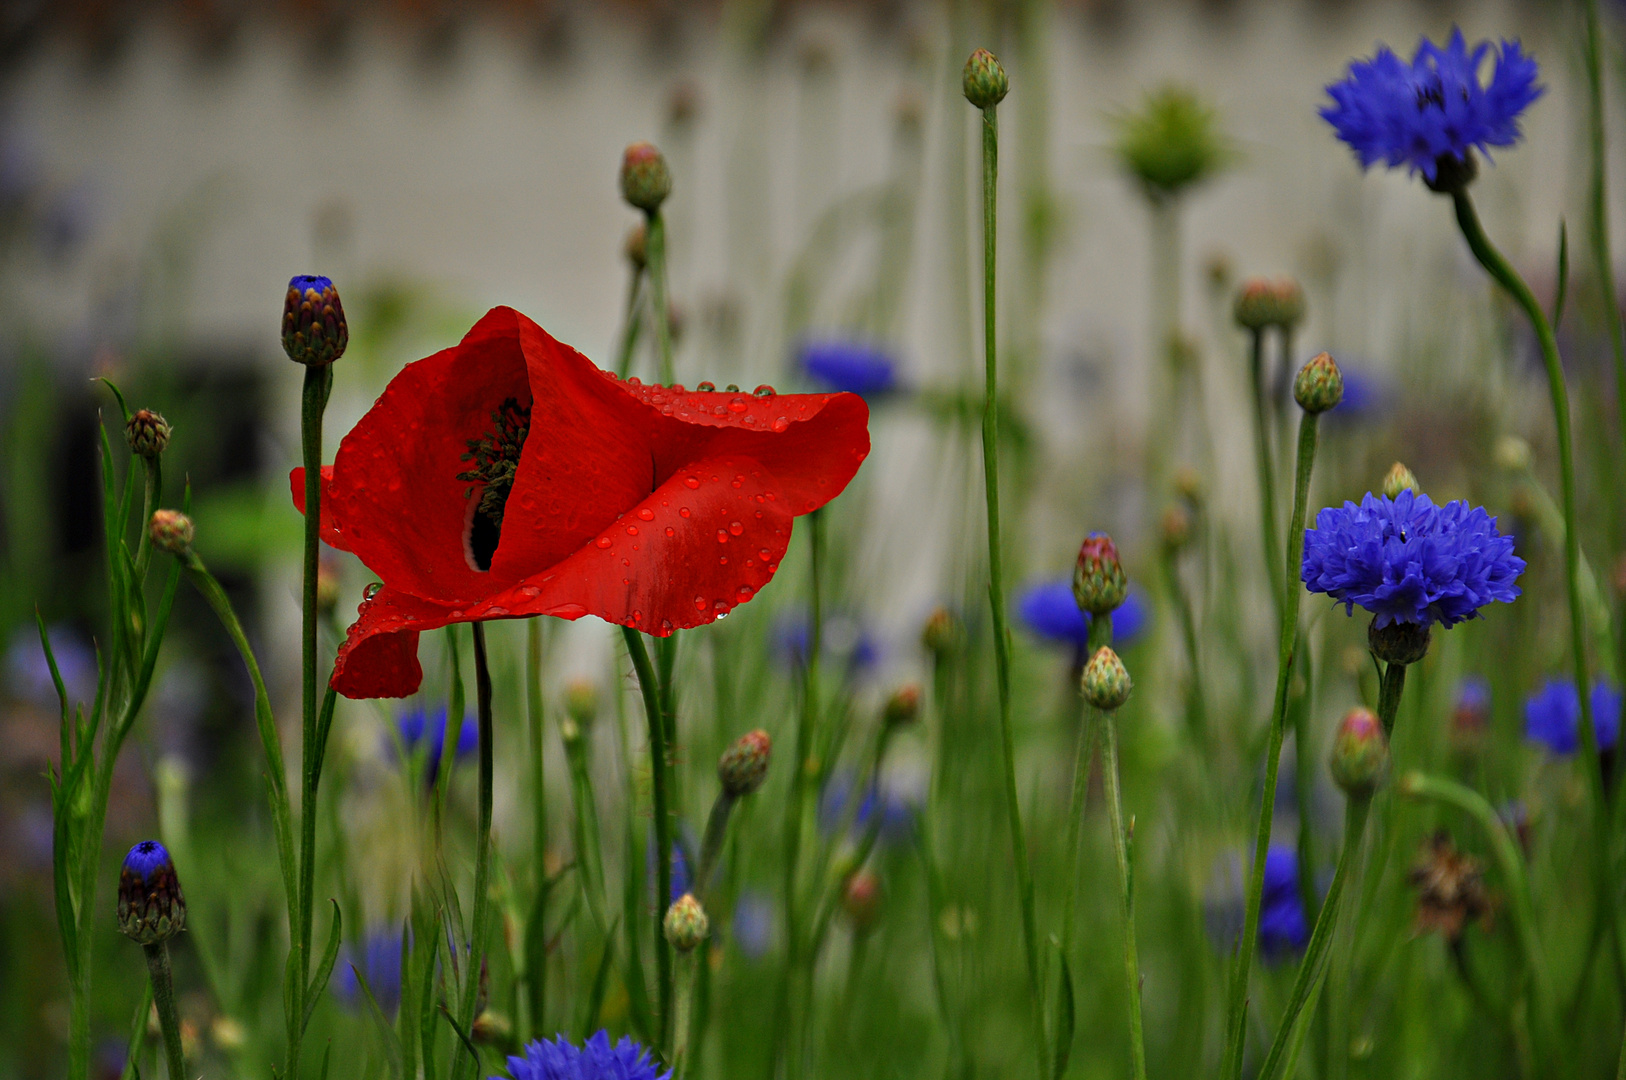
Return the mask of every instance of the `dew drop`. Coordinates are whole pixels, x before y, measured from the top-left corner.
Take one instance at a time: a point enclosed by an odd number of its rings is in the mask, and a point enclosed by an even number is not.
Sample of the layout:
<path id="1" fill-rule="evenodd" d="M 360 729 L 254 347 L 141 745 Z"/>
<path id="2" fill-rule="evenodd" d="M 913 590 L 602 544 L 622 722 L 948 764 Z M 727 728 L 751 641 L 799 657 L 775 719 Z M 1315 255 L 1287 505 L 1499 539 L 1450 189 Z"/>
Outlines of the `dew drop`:
<path id="1" fill-rule="evenodd" d="M 579 618 L 587 614 L 587 610 L 584 606 L 577 604 L 564 604 L 549 610 L 545 614 L 556 617 L 567 619 L 574 619 Z"/>
<path id="2" fill-rule="evenodd" d="M 684 484 L 692 490 L 697 489 L 700 485 L 700 480 L 696 477 L 691 476 L 684 478 Z"/>
<path id="3" fill-rule="evenodd" d="M 726 416 L 728 411 L 723 405 L 717 405 L 712 410 L 713 415 L 720 417 Z"/>
<path id="4" fill-rule="evenodd" d="M 601 549 L 609 549 L 612 544 L 612 540 L 607 536 L 600 536 L 595 542 L 596 546 Z"/>
<path id="5" fill-rule="evenodd" d="M 532 585 L 522 586 L 520 591 L 525 596 L 533 598 L 539 595 L 541 590 L 537 587 Z"/>
<path id="6" fill-rule="evenodd" d="M 742 534 L 744 530 L 743 524 L 738 521 L 732 521 L 729 526 L 729 531 L 731 535 L 738 536 Z"/>
<path id="7" fill-rule="evenodd" d="M 687 507 L 682 507 L 679 511 L 680 516 L 684 518 L 689 518 L 691 515 L 691 510 Z"/>
<path id="8" fill-rule="evenodd" d="M 669 526 L 665 528 L 665 533 L 668 538 L 675 536 L 675 529 Z"/>
<path id="9" fill-rule="evenodd" d="M 771 427 L 774 432 L 782 432 L 788 429 L 789 423 L 788 418 L 781 416 L 774 419 L 772 423 Z"/>
<path id="10" fill-rule="evenodd" d="M 729 411 L 737 414 L 746 412 L 749 408 L 745 397 L 735 397 L 728 405 Z"/>
<path id="11" fill-rule="evenodd" d="M 487 614 L 494 617 L 500 617 L 508 615 L 510 613 L 508 608 L 498 605 L 493 605 L 487 609 Z"/>
<path id="12" fill-rule="evenodd" d="M 729 560 L 728 560 L 727 556 L 720 556 L 718 561 L 719 565 L 727 566 Z"/>
<path id="13" fill-rule="evenodd" d="M 631 376 L 625 381 L 632 386 L 637 386 L 641 385 L 641 379 L 636 376 Z"/>
<path id="14" fill-rule="evenodd" d="M 729 534 L 727 530 L 722 529 L 718 529 L 716 534 L 718 544 L 726 544 L 729 539 Z"/>
<path id="15" fill-rule="evenodd" d="M 757 397 L 772 397 L 775 393 L 774 389 L 771 385 L 763 384 L 755 388 L 753 392 Z"/>
<path id="16" fill-rule="evenodd" d="M 769 561 L 772 557 L 771 553 L 767 548 L 759 549 L 758 556 L 765 562 Z"/>
<path id="17" fill-rule="evenodd" d="M 654 511 L 647 507 L 637 510 L 637 516 L 644 521 L 652 521 L 655 516 Z"/>
<path id="18" fill-rule="evenodd" d="M 697 383 L 696 390 L 702 392 L 711 392 L 715 391 L 715 384 L 708 380 Z"/>
<path id="19" fill-rule="evenodd" d="M 673 625 L 670 620 L 663 619 L 661 623 L 661 629 L 664 634 L 670 634 L 673 629 Z"/>
<path id="20" fill-rule="evenodd" d="M 707 602 L 705 598 L 697 595 L 694 599 L 694 603 L 696 610 L 704 612 L 707 608 Z"/>
<path id="21" fill-rule="evenodd" d="M 770 561 L 767 565 L 767 570 L 770 575 L 777 573 L 778 568 L 778 564 Z"/>
<path id="22" fill-rule="evenodd" d="M 754 595 L 754 591 L 753 587 L 747 584 L 742 584 L 737 591 L 737 596 L 740 602 L 748 601 Z"/>

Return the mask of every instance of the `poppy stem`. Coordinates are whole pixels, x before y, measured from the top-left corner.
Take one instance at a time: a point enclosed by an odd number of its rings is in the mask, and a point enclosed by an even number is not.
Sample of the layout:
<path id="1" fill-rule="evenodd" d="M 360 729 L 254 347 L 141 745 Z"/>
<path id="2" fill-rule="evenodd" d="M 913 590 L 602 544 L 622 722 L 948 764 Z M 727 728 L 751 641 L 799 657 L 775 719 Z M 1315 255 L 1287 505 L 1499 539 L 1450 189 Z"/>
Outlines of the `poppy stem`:
<path id="1" fill-rule="evenodd" d="M 302 599 L 302 730 L 301 837 L 299 858 L 298 921 L 296 984 L 290 990 L 291 1009 L 288 1078 L 295 1080 L 299 1077 L 309 979 L 313 924 L 317 792 L 321 767 L 320 709 L 318 701 L 318 677 L 317 656 L 320 609 L 318 594 L 320 554 L 322 419 L 332 386 L 332 364 L 306 366 L 302 395 L 301 424 L 305 490 Z"/>
<path id="2" fill-rule="evenodd" d="M 630 627 L 622 627 L 622 635 L 637 674 L 646 715 L 650 743 L 653 813 L 656 841 L 656 902 L 654 906 L 654 942 L 657 965 L 657 1045 L 663 1048 L 668 1046 L 672 1020 L 671 1000 L 673 988 L 672 949 L 664 934 L 664 916 L 671 892 L 671 836 L 668 806 L 667 775 L 667 749 L 656 673 L 641 635 Z"/>
<path id="3" fill-rule="evenodd" d="M 640 300 L 642 293 L 643 268 L 635 263 L 631 267 L 625 306 L 624 320 L 618 352 L 617 377 L 624 380 L 628 375 L 642 324 Z"/>
<path id="4" fill-rule="evenodd" d="M 1247 1026 L 1248 983 L 1258 935 L 1265 865 L 1270 842 L 1280 757 L 1298 635 L 1298 616 L 1302 590 L 1296 574 L 1289 578 L 1285 576 L 1271 585 L 1279 603 L 1280 625 L 1278 667 L 1268 739 L 1266 767 L 1253 861 L 1248 879 L 1243 930 L 1232 974 L 1228 1006 L 1226 1050 L 1220 1080 L 1240 1080 Z M 1285 561 L 1296 570 L 1298 563 L 1295 555 L 1302 544 L 1309 485 L 1316 451 L 1319 414 L 1305 411 L 1300 420 L 1293 509 L 1285 547 Z"/>
<path id="5" fill-rule="evenodd" d="M 667 280 L 664 219 L 657 208 L 647 213 L 647 270 L 650 281 L 652 316 L 656 331 L 660 365 L 660 384 L 671 386 L 675 381 Z"/>
<path id="6" fill-rule="evenodd" d="M 527 619 L 526 688 L 533 809 L 532 861 L 538 897 L 546 893 L 547 821 L 544 770 L 544 711 L 542 693 L 542 627 L 540 618 Z M 527 984 L 529 999 L 531 1031 L 539 1038 L 543 1031 L 546 994 L 546 949 L 540 949 L 527 956 Z M 531 908 L 539 920 L 545 908 L 540 902 Z M 536 940 L 542 940 L 538 929 L 527 927 L 527 934 L 537 933 Z"/>
<path id="7" fill-rule="evenodd" d="M 1033 882 L 1021 819 L 1015 772 L 1015 750 L 1011 714 L 1010 638 L 1006 619 L 1002 577 L 999 499 L 998 404 L 996 325 L 997 292 L 996 285 L 998 142 L 997 106 L 991 105 L 982 110 L 984 261 L 984 319 L 985 383 L 982 430 L 989 559 L 989 590 L 994 638 L 1001 731 L 1004 755 L 1004 792 L 1012 840 L 1029 982 L 1033 1031 L 1040 1080 L 1050 1080 Z"/>
<path id="8" fill-rule="evenodd" d="M 491 845 L 490 839 L 493 815 L 493 779 L 494 765 L 493 742 L 492 687 L 483 622 L 471 623 L 474 650 L 479 744 L 477 834 L 472 927 L 460 1018 L 465 1032 L 472 1028 L 485 958 L 485 944 L 489 935 L 490 910 L 489 885 Z M 478 1068 L 478 1061 L 471 1055 L 465 1056 L 460 1052 L 455 1076 L 470 1078 Z M 443 743 L 452 743 L 456 736 L 449 730 Z"/>
<path id="9" fill-rule="evenodd" d="M 1276 557 L 1278 532 L 1276 523 L 1275 478 L 1272 443 L 1272 426 L 1269 419 L 1269 383 L 1265 369 L 1265 328 L 1254 328 L 1251 332 L 1251 361 L 1252 399 L 1255 431 L 1255 451 L 1262 538 L 1267 578 L 1271 584 L 1273 605 L 1280 617 L 1282 570 Z"/>

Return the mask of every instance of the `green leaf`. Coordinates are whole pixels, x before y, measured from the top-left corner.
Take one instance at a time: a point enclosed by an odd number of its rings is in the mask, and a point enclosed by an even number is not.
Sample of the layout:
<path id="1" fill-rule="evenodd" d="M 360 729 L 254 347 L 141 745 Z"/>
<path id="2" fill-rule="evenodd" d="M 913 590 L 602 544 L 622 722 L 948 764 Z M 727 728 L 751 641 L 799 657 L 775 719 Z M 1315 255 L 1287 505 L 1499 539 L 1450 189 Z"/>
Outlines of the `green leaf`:
<path id="1" fill-rule="evenodd" d="M 368 1011 L 384 1042 L 392 1077 L 400 1077 L 402 1073 L 401 1047 L 394 1028 L 386 1018 L 362 972 L 353 963 L 351 967 L 368 1005 Z"/>
<path id="2" fill-rule="evenodd" d="M 1569 272 L 1569 265 L 1566 222 L 1561 218 L 1560 226 L 1557 275 L 1557 286 L 1550 322 L 1555 331 L 1561 321 L 1567 299 Z"/>
<path id="3" fill-rule="evenodd" d="M 439 1012 L 459 1039 L 464 1047 L 477 1063 L 480 1057 L 478 1049 L 473 1043 L 470 1037 L 462 1028 L 453 1016 L 445 1000 L 443 998 L 438 1005 Z"/>
<path id="4" fill-rule="evenodd" d="M 1073 985 L 1067 958 L 1057 949 L 1060 965 L 1060 989 L 1053 1026 L 1054 1042 L 1052 1058 L 1054 1063 L 1053 1074 L 1055 1080 L 1060 1080 L 1065 1075 L 1069 1061 L 1075 1030 L 1075 1006 Z"/>
<path id="5" fill-rule="evenodd" d="M 131 1032 L 128 1042 L 127 1060 L 123 1076 L 124 1080 L 139 1080 L 140 1073 L 138 1061 L 143 1052 L 152 1002 L 152 990 L 150 981 L 143 980 L 143 991 L 131 1025 Z"/>
<path id="6" fill-rule="evenodd" d="M 113 394 L 119 405 L 124 422 L 128 423 L 131 414 L 123 394 L 116 385 L 108 378 L 104 376 L 98 378 Z"/>
<path id="7" fill-rule="evenodd" d="M 312 1014 L 326 987 L 337 958 L 341 941 L 342 915 L 336 900 L 329 900 L 333 907 L 333 917 L 329 939 L 316 971 L 306 991 L 304 1011 L 301 1027 L 302 1031 L 307 1028 Z"/>
<path id="8" fill-rule="evenodd" d="M 612 920 L 605 938 L 603 952 L 592 984 L 580 1030 L 585 1038 L 599 1027 L 598 1021 L 606 991 L 615 951 L 614 946 L 618 920 Z"/>

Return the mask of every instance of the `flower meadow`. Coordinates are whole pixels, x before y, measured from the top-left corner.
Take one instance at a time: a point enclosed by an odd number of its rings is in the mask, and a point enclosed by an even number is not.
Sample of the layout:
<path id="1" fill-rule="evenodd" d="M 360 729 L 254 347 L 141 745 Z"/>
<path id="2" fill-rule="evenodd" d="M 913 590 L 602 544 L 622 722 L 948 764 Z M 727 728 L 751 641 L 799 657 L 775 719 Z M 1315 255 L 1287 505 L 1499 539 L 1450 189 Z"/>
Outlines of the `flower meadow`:
<path id="1" fill-rule="evenodd" d="M 1619 28 L 1589 0 L 1562 17 L 1573 72 L 1491 26 L 1430 28 L 1327 69 L 1321 97 L 1280 104 L 1320 118 L 1321 153 L 1353 184 L 1383 173 L 1450 230 L 1458 262 L 1430 286 L 1466 297 L 1439 312 L 1482 344 L 1464 390 L 1417 358 L 1402 370 L 1341 353 L 1311 278 L 1204 268 L 1221 355 L 1204 362 L 1179 297 L 1187 202 L 1247 158 L 1217 103 L 1183 83 L 1151 90 L 1112 117 L 1111 167 L 1143 205 L 1151 272 L 1145 415 L 1080 455 L 1042 455 L 1046 355 L 1030 338 L 1050 207 L 1000 198 L 1028 127 L 1001 128 L 1034 86 L 987 47 L 944 53 L 939 90 L 967 135 L 951 156 L 968 183 L 946 246 L 965 271 L 965 362 L 954 386 L 924 379 L 899 344 L 916 208 L 908 181 L 825 219 L 787 274 L 784 303 L 775 386 L 742 377 L 739 359 L 696 346 L 677 280 L 694 238 L 671 208 L 694 162 L 631 133 L 620 162 L 577 166 L 625 204 L 623 320 L 602 353 L 510 305 L 433 322 L 419 351 L 388 332 L 413 298 L 379 298 L 318 265 L 264 296 L 263 338 L 298 386 L 296 466 L 253 483 L 253 515 L 234 502 L 196 444 L 218 421 L 178 384 L 136 369 L 100 372 L 97 418 L 64 433 L 96 482 L 80 509 L 95 550 L 73 566 L 81 607 L 48 588 L 19 523 L 32 462 L 19 435 L 4 490 L 15 625 L 4 673 L 27 783 L 0 788 L 13 864 L 0 899 L 0 1076 L 598 1080 L 875 1078 L 1626 1077 L 1626 803 L 1618 751 L 1626 665 L 1626 349 L 1613 266 L 1607 99 Z M 1577 123 L 1586 212 L 1552 226 L 1557 260 L 1516 257 L 1496 171 L 1542 125 Z M 889 613 L 860 571 L 878 536 L 900 530 L 953 551 L 931 605 Z M 911 520 L 886 495 L 904 429 L 931 432 L 941 518 Z M 843 229 L 874 243 L 875 274 L 838 327 L 809 316 L 837 287 Z M 272 547 L 296 562 L 267 602 L 238 557 Z M 165 718 L 188 707 L 213 726 L 206 748 L 180 743 Z M 1580 85 L 1580 120 L 1545 112 L 1551 82 Z M 1207 398 L 1239 401 L 1228 435 L 1210 430 Z M 1071 529 L 1059 560 L 1031 538 L 1060 519 Z"/>

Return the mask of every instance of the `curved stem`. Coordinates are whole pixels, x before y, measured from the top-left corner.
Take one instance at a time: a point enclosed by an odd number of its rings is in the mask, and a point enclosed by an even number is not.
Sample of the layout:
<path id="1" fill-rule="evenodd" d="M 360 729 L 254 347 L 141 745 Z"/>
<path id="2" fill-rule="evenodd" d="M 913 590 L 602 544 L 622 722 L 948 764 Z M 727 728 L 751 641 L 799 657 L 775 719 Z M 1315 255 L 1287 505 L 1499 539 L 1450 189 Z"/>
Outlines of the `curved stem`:
<path id="1" fill-rule="evenodd" d="M 1146 1069 L 1137 942 L 1134 915 L 1132 871 L 1129 852 L 1130 838 L 1123 825 L 1115 713 L 1106 711 L 1101 717 L 1104 757 L 1103 773 L 1119 880 L 1124 939 L 1124 959 L 1127 983 L 1133 1074 L 1135 1080 L 1146 1080 Z"/>
<path id="2" fill-rule="evenodd" d="M 658 1045 L 665 1048 L 671 1023 L 671 996 L 673 987 L 671 947 L 664 934 L 663 922 L 666 905 L 670 902 L 671 882 L 671 838 L 665 767 L 667 752 L 656 674 L 641 635 L 631 628 L 623 627 L 622 633 L 637 674 L 645 710 L 650 744 L 654 828 L 656 840 L 656 903 L 654 907 L 654 942 L 657 964 L 658 1015 L 657 1019 Z"/>
<path id="3" fill-rule="evenodd" d="M 1033 1032 L 1040 1080 L 1049 1080 L 1049 1074 L 1033 883 L 1021 818 L 1015 771 L 1015 751 L 1011 717 L 1010 646 L 1003 595 L 999 498 L 998 395 L 996 329 L 996 308 L 998 132 L 996 107 L 982 110 L 983 176 L 985 381 L 982 426 L 989 567 L 989 597 L 991 605 L 1004 766 L 1004 795 L 1012 840 L 1030 991 Z"/>
<path id="4" fill-rule="evenodd" d="M 1465 188 L 1451 193 L 1459 226 L 1477 260 L 1526 313 L 1537 335 L 1547 373 L 1558 447 L 1564 529 L 1564 557 L 1573 669 L 1579 699 L 1581 756 L 1594 803 L 1596 836 L 1593 841 L 1595 885 L 1599 904 L 1615 942 L 1618 975 L 1626 970 L 1619 955 L 1626 947 L 1619 930 L 1614 886 L 1612 826 L 1590 698 L 1585 635 L 1576 483 L 1568 396 L 1558 348 L 1552 328 L 1529 287 L 1488 239 Z"/>
<path id="5" fill-rule="evenodd" d="M 1233 973 L 1228 1006 L 1227 1048 L 1221 1075 L 1222 1080 L 1239 1080 L 1246 1034 L 1247 992 L 1253 954 L 1256 948 L 1262 898 L 1264 870 L 1270 841 L 1280 754 L 1284 734 L 1286 707 L 1295 653 L 1299 605 L 1302 592 L 1296 577 L 1278 583 L 1281 612 L 1277 679 L 1274 694 L 1261 807 L 1252 866 L 1248 883 L 1243 931 Z M 1309 485 L 1317 443 L 1318 414 L 1304 413 L 1300 423 L 1293 509 L 1286 547 L 1288 564 L 1297 564 L 1293 556 L 1302 541 Z"/>
<path id="6" fill-rule="evenodd" d="M 470 954 L 460 1012 L 464 1031 L 471 1030 L 475 1015 L 491 916 L 489 879 L 490 873 L 494 762 L 493 739 L 492 684 L 483 622 L 475 621 L 472 626 L 476 681 L 476 701 L 479 745 L 476 855 Z M 473 1054 L 460 1055 L 456 1076 L 471 1077 L 480 1064 Z M 450 744 L 457 728 L 447 731 L 445 743 Z M 450 771 L 450 763 L 443 763 L 443 769 Z"/>
<path id="7" fill-rule="evenodd" d="M 170 1080 L 186 1080 L 180 1025 L 175 1000 L 167 939 L 143 945 L 152 986 L 152 999 L 157 1012 L 165 1045 L 165 1056 Z"/>
<path id="8" fill-rule="evenodd" d="M 1346 805 L 1345 826 L 1342 850 L 1327 895 L 1324 900 L 1273 1043 L 1256 1080 L 1272 1080 L 1289 1046 L 1299 1014 L 1304 1009 L 1323 973 L 1323 960 L 1332 941 L 1340 909 L 1342 893 L 1358 859 L 1371 799 L 1369 795 L 1350 796 Z"/>

